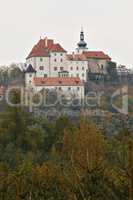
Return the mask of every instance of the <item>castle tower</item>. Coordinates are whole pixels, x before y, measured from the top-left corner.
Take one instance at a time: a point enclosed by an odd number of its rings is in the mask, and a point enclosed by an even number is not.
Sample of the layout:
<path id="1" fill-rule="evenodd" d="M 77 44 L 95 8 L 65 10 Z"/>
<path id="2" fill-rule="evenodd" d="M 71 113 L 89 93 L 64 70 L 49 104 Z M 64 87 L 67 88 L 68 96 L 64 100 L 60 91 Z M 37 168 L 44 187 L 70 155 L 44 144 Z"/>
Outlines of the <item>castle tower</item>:
<path id="1" fill-rule="evenodd" d="M 84 53 L 83 52 L 88 50 L 87 45 L 87 44 L 84 39 L 84 32 L 82 27 L 80 34 L 80 40 L 78 44 L 76 45 L 79 47 L 76 48 L 76 52 L 80 54 L 80 53 Z"/>
<path id="2" fill-rule="evenodd" d="M 29 88 L 33 88 L 34 86 L 33 80 L 36 75 L 36 70 L 31 66 L 33 65 L 29 64 L 25 72 L 25 86 Z"/>

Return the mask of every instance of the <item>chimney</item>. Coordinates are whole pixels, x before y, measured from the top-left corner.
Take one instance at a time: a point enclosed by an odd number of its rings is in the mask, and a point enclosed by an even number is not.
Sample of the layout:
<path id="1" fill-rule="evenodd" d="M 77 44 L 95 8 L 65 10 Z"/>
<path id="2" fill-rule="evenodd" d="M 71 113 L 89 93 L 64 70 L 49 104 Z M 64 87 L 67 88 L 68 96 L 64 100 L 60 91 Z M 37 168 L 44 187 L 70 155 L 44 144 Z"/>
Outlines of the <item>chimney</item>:
<path id="1" fill-rule="evenodd" d="M 51 39 L 49 39 L 48 42 L 48 46 L 51 47 L 52 47 L 52 46 L 54 43 L 55 42 Z"/>

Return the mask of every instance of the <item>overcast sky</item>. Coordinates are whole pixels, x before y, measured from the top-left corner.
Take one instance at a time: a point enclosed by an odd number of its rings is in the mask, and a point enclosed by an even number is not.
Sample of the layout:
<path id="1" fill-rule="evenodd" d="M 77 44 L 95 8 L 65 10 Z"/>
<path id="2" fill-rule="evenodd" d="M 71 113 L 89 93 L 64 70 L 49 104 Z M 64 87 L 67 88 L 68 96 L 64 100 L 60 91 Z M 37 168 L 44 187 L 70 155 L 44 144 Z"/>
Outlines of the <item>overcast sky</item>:
<path id="1" fill-rule="evenodd" d="M 5 64 L 9 64 L 13 62 L 25 62 L 25 58 L 35 43 L 39 40 L 40 36 L 52 38 L 57 42 L 61 43 L 64 48 L 69 51 L 73 51 L 76 47 L 76 45 L 79 40 L 79 33 L 82 25 L 85 33 L 85 38 L 88 44 L 88 48 L 91 50 L 102 50 L 109 54 L 113 60 L 132 68 L 133 66 L 133 0 L 0 0 L 0 65 Z"/>

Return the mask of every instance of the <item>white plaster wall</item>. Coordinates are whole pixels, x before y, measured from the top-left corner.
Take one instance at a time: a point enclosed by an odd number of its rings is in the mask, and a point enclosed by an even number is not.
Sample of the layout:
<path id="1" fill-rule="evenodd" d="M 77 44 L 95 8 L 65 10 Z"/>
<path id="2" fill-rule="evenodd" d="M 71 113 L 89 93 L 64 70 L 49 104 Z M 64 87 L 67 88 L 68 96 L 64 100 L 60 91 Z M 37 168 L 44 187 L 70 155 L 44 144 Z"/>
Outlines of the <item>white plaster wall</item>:
<path id="1" fill-rule="evenodd" d="M 35 68 L 37 72 L 36 75 L 38 77 L 44 77 L 44 75 L 48 75 L 46 76 L 49 77 L 50 71 L 50 58 L 48 57 L 37 57 L 36 59 L 36 63 Z M 44 67 L 43 68 L 43 70 L 40 69 L 40 66 Z"/>
<path id="2" fill-rule="evenodd" d="M 35 76 L 35 73 L 25 73 L 25 86 L 28 87 L 32 87 L 30 88 L 34 87 L 33 80 Z"/>
<path id="3" fill-rule="evenodd" d="M 100 59 L 98 62 L 98 63 L 101 67 L 101 71 L 102 69 L 102 65 L 103 67 L 103 73 L 106 74 L 107 72 L 106 68 L 107 64 L 107 61 L 105 60 Z"/>
<path id="4" fill-rule="evenodd" d="M 38 92 L 42 90 L 43 89 L 55 90 L 59 92 L 63 92 L 66 96 L 70 94 L 76 95 L 78 97 L 76 98 L 84 99 L 84 86 L 39 86 L 35 87 L 35 90 Z M 69 87 L 71 87 L 71 90 L 69 90 Z M 60 87 L 61 89 L 61 90 L 59 89 Z"/>
<path id="5" fill-rule="evenodd" d="M 38 77 L 44 77 L 44 75 L 47 75 L 48 78 L 50 75 L 50 58 L 48 57 L 34 57 L 27 60 L 27 67 L 30 63 L 37 72 L 36 75 Z M 40 70 L 40 66 L 42 66 L 45 68 L 42 70 Z"/>
<path id="6" fill-rule="evenodd" d="M 88 67 L 91 71 L 93 73 L 101 73 L 101 72 L 105 74 L 107 73 L 106 68 L 107 61 L 103 59 L 89 59 L 88 62 Z"/>
<path id="7" fill-rule="evenodd" d="M 53 77 L 58 77 L 58 72 L 62 71 L 61 70 L 61 66 L 62 67 L 64 72 L 64 70 L 67 71 L 67 60 L 66 53 L 56 52 L 52 52 L 50 55 L 50 64 L 51 72 L 50 76 Z M 57 69 L 58 70 L 55 70 L 55 66 Z"/>
<path id="8" fill-rule="evenodd" d="M 83 52 L 88 51 L 88 48 L 76 48 L 76 54 L 82 54 Z"/>
<path id="9" fill-rule="evenodd" d="M 68 66 L 69 76 L 72 77 L 79 77 L 81 80 L 86 81 L 87 79 L 88 62 L 89 61 L 68 61 Z"/>

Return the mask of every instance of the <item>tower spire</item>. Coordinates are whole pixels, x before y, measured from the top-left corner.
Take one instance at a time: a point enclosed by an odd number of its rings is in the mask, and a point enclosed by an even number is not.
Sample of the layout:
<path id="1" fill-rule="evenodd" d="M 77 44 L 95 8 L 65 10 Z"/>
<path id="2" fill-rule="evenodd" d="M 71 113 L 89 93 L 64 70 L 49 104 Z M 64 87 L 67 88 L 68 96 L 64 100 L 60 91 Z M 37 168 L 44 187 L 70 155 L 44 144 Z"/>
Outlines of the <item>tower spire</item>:
<path id="1" fill-rule="evenodd" d="M 84 41 L 84 34 L 83 27 L 81 28 L 80 37 L 80 42 L 83 41 Z M 86 45 L 87 45 L 87 44 L 86 43 Z"/>
<path id="2" fill-rule="evenodd" d="M 80 38 L 80 42 L 76 45 L 78 45 L 77 51 L 80 52 L 86 51 L 88 48 L 87 49 L 87 44 L 84 39 L 84 34 L 83 27 L 81 27 Z"/>

